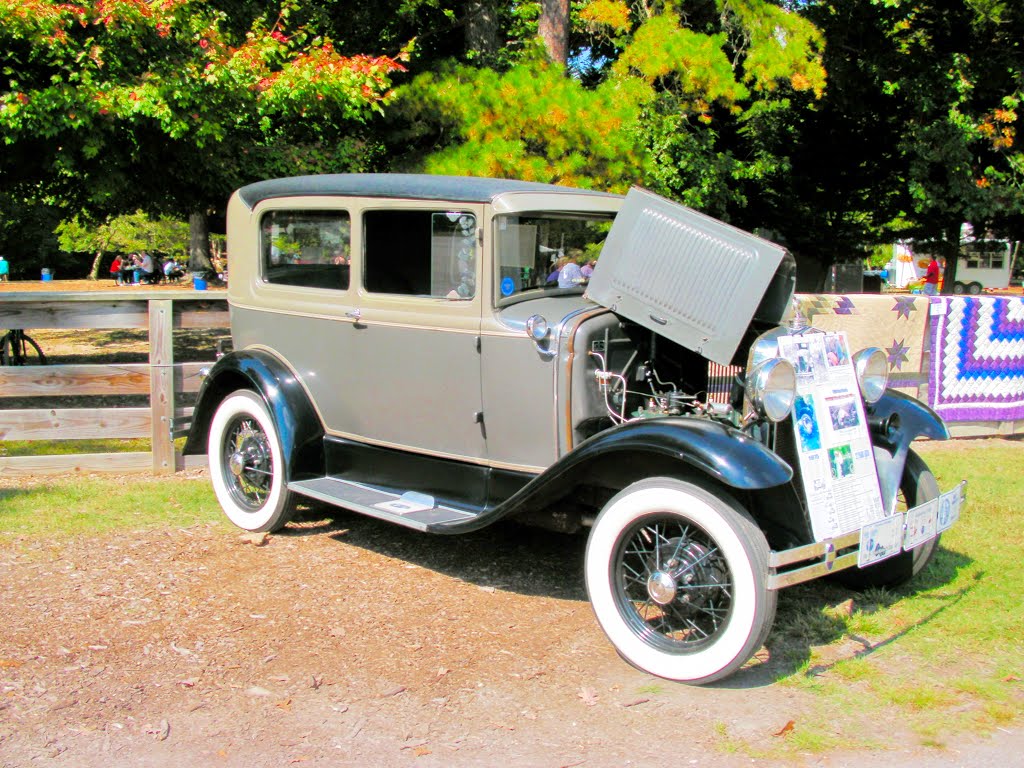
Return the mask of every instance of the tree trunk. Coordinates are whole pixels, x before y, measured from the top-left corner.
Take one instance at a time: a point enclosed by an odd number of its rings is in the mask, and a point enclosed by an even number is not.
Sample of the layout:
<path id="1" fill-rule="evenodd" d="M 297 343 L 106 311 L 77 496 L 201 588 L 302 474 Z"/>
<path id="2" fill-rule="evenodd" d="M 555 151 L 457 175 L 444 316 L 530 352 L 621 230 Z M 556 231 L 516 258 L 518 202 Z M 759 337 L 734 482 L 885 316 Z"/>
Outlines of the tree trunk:
<path id="1" fill-rule="evenodd" d="M 499 49 L 497 13 L 494 0 L 471 0 L 468 4 L 468 14 L 466 30 L 466 44 L 467 50 L 488 54 L 496 53 Z"/>
<path id="2" fill-rule="evenodd" d="M 209 274 L 213 269 L 210 253 L 210 242 L 208 218 L 205 212 L 194 212 L 189 215 L 189 251 L 188 270 L 193 273 Z"/>
<path id="3" fill-rule="evenodd" d="M 96 281 L 99 277 L 99 271 L 101 266 L 101 262 L 104 252 L 102 251 L 96 251 L 88 279 Z"/>
<path id="4" fill-rule="evenodd" d="M 552 60 L 564 68 L 567 64 L 568 50 L 569 14 L 569 0 L 541 0 L 541 14 L 538 26 L 538 31 Z"/>
<path id="5" fill-rule="evenodd" d="M 942 274 L 943 282 L 942 295 L 952 295 L 956 279 L 958 259 L 960 249 L 961 223 L 959 219 L 954 223 L 950 223 L 945 230 L 941 249 L 941 253 L 946 261 Z"/>

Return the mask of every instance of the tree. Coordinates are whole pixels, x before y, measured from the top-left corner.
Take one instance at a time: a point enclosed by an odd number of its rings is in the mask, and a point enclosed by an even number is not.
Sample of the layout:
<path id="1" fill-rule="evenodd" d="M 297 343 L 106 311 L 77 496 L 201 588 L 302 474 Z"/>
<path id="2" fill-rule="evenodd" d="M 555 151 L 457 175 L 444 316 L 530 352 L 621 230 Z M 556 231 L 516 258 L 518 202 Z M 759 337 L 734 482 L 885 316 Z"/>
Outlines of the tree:
<path id="1" fill-rule="evenodd" d="M 953 287 L 961 223 L 971 220 L 981 229 L 1007 230 L 1020 221 L 1022 168 L 1015 135 L 1024 64 L 1018 41 L 1024 36 L 1024 12 L 1015 4 L 977 0 L 871 0 L 824 0 L 806 5 L 805 12 L 827 38 L 825 61 L 831 85 L 821 101 L 790 112 L 775 130 L 760 130 L 750 136 L 786 160 L 783 172 L 774 175 L 752 195 L 751 206 L 762 209 L 788 233 L 793 247 L 824 267 L 833 258 L 861 258 L 873 244 L 906 237 L 929 242 L 947 257 L 947 287 Z M 801 287 L 820 288 L 819 281 Z"/>
<path id="2" fill-rule="evenodd" d="M 0 158 L 0 187 L 25 199 L 61 199 L 72 210 L 95 216 L 137 208 L 186 216 L 198 227 L 210 210 L 220 209 L 232 189 L 291 159 L 311 158 L 315 166 L 359 167 L 362 136 L 345 138 L 345 131 L 362 125 L 387 102 L 391 75 L 403 67 L 395 58 L 339 54 L 330 38 L 289 21 L 300 5 L 290 0 L 269 16 L 260 7 L 245 32 L 214 7 L 178 0 L 150 3 L 139 0 L 94 0 L 78 5 L 42 0 L 0 0 L 0 43 L 7 52 L 0 91 L 0 125 L 5 151 Z M 209 254 L 200 232 L 190 258 L 192 269 L 209 269 Z"/>
<path id="3" fill-rule="evenodd" d="M 821 42 L 814 27 L 799 16 L 765 1 L 708 3 L 685 18 L 668 6 L 656 10 L 641 3 L 630 5 L 620 0 L 593 0 L 582 7 L 577 18 L 588 34 L 572 34 L 573 77 L 567 77 L 562 66 L 527 46 L 519 59 L 502 72 L 451 63 L 437 72 L 423 73 L 401 89 L 391 115 L 401 123 L 396 142 L 410 149 L 401 160 L 402 166 L 437 172 L 508 176 L 621 191 L 634 183 L 656 181 L 658 190 L 679 198 L 687 191 L 673 185 L 682 179 L 667 168 L 683 153 L 716 151 L 704 134 L 715 121 L 730 119 L 759 103 L 793 91 L 821 92 L 825 79 L 818 48 Z M 723 156 L 718 164 L 725 174 L 731 161 Z M 685 130 L 685 138 L 676 143 L 671 134 Z"/>
<path id="4" fill-rule="evenodd" d="M 183 245 L 188 242 L 189 228 L 187 223 L 166 217 L 152 218 L 140 211 L 115 217 L 97 225 L 83 223 L 78 217 L 61 222 L 55 229 L 60 249 L 72 253 L 90 252 L 94 254 L 89 277 L 94 280 L 99 276 L 102 260 L 109 254 L 125 254 L 144 250 L 166 256 L 187 256 L 187 250 Z"/>

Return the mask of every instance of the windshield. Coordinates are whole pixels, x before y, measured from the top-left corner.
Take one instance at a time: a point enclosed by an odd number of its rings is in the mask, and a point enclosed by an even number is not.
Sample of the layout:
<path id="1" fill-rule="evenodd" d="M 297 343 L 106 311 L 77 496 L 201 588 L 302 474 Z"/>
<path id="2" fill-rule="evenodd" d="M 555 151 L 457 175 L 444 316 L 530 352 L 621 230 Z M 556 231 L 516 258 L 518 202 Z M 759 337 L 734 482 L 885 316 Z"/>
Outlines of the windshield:
<path id="1" fill-rule="evenodd" d="M 543 295 L 561 293 L 581 293 L 590 277 L 614 218 L 612 214 L 537 213 L 496 216 L 497 288 L 497 305 L 502 306 Z"/>

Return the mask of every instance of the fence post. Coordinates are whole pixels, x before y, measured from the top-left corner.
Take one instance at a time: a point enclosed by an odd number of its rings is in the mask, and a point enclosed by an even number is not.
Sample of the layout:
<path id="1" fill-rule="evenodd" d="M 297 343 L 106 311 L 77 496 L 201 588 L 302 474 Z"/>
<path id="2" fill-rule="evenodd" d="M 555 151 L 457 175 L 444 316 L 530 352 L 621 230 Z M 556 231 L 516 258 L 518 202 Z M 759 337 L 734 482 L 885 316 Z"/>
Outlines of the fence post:
<path id="1" fill-rule="evenodd" d="M 168 474 L 175 472 L 175 451 L 171 433 L 171 425 L 174 412 L 173 361 L 173 300 L 149 300 L 150 387 L 150 404 L 152 416 L 151 435 L 153 474 Z"/>

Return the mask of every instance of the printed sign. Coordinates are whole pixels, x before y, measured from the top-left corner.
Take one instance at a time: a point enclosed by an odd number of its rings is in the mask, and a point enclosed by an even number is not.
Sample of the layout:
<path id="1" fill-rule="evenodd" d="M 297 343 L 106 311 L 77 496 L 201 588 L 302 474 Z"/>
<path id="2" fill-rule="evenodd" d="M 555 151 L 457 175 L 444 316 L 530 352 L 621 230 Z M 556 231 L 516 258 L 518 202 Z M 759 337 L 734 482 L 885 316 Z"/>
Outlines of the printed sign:
<path id="1" fill-rule="evenodd" d="M 857 530 L 884 517 L 872 446 L 863 405 L 845 334 L 812 332 L 799 335 L 784 336 L 779 339 L 779 354 L 794 366 L 797 382 L 793 416 L 799 464 L 814 537 L 819 541 Z"/>

